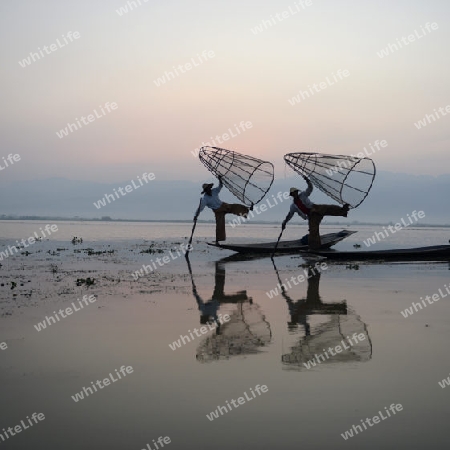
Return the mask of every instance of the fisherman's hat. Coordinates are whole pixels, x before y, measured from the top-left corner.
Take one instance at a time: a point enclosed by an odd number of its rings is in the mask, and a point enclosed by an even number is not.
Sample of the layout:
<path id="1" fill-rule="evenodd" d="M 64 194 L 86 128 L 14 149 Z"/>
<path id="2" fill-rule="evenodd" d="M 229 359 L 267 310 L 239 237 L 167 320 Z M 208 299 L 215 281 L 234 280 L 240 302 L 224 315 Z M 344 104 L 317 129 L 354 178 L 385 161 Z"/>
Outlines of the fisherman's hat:
<path id="1" fill-rule="evenodd" d="M 290 194 L 288 195 L 292 196 L 294 192 L 298 192 L 299 190 L 298 188 L 292 187 L 290 189 Z"/>
<path id="2" fill-rule="evenodd" d="M 202 186 L 203 191 L 202 192 L 201 194 L 204 194 L 206 189 L 208 188 L 212 188 L 214 184 L 215 183 L 204 183 Z"/>

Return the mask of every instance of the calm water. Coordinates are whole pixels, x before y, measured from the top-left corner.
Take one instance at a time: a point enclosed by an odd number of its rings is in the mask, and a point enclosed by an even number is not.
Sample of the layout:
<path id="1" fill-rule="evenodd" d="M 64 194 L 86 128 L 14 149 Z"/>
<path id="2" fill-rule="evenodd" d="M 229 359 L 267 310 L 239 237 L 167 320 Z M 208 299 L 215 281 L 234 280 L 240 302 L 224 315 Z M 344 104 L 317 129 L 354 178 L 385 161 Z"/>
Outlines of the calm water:
<path id="1" fill-rule="evenodd" d="M 133 239 L 162 240 L 189 238 L 192 228 L 192 224 L 186 223 L 128 223 L 100 222 L 82 222 L 0 221 L 0 239 L 16 239 L 27 238 L 35 232 L 39 234 L 46 224 L 57 223 L 58 231 L 50 235 L 49 239 L 63 241 L 71 240 L 74 236 L 81 237 L 86 241 L 92 241 L 111 240 L 116 241 Z M 376 245 L 377 249 L 397 247 L 413 247 L 431 245 L 448 244 L 450 237 L 450 228 L 431 227 L 427 228 L 415 228 L 411 226 L 379 240 Z M 247 242 L 263 240 L 273 241 L 277 239 L 280 231 L 280 225 L 252 224 L 248 223 L 233 227 L 227 226 L 227 237 L 230 242 Z M 322 233 L 333 232 L 343 229 L 355 230 L 359 232 L 341 243 L 336 249 L 348 249 L 356 242 L 364 246 L 363 241 L 373 236 L 375 232 L 383 233 L 383 226 L 339 225 L 322 225 Z M 283 234 L 283 239 L 295 239 L 307 234 L 307 226 L 303 223 L 292 221 Z M 195 238 L 214 241 L 214 223 L 198 223 L 195 232 Z"/>
<path id="2" fill-rule="evenodd" d="M 164 270 L 178 275 L 163 288 L 157 283 L 127 297 L 99 290 L 97 303 L 39 333 L 32 326 L 60 307 L 66 307 L 75 299 L 62 298 L 0 318 L 0 342 L 7 341 L 9 349 L 0 353 L 0 387 L 1 397 L 0 428 L 16 425 L 33 411 L 46 413 L 46 420 L 1 444 L 6 448 L 83 449 L 140 450 L 160 436 L 169 436 L 173 442 L 163 448 L 334 449 L 448 449 L 447 423 L 450 412 L 450 387 L 443 389 L 437 383 L 449 375 L 448 344 L 450 337 L 450 295 L 405 319 L 400 312 L 425 295 L 431 295 L 450 284 L 449 263 L 330 265 L 321 272 L 303 267 L 304 261 L 295 255 L 249 261 L 222 261 L 230 253 L 207 247 L 204 241 L 213 237 L 213 224 L 200 224 L 195 236 L 199 240 L 188 262 L 180 257 Z M 163 224 L 63 223 L 53 239 L 65 242 L 78 235 L 94 246 L 107 239 L 127 248 L 127 240 L 139 239 L 178 242 L 190 234 L 190 224 Z M 377 248 L 447 244 L 450 229 L 410 229 L 398 233 Z M 246 225 L 228 230 L 230 242 L 277 238 L 280 229 L 274 225 Z M 135 372 L 77 403 L 70 397 L 123 365 L 132 366 Z M 230 321 L 172 351 L 168 345 L 199 328 L 207 314 L 229 314 Z M 367 418 L 372 418 L 391 404 L 402 404 L 403 410 L 345 441 L 340 434 Z M 32 235 L 43 223 L 2 223 L 0 227 L 0 243 Z M 377 227 L 349 227 L 359 231 L 336 248 L 349 249 L 373 234 Z M 211 422 L 205 415 L 247 394 L 252 399 Z M 334 349 L 344 341 L 349 346 L 309 370 L 304 364 L 330 348 Z M 286 239 L 305 234 L 305 227 L 293 226 L 286 231 Z M 303 274 L 310 278 L 290 288 L 287 281 Z M 268 292 L 277 288 L 277 283 L 285 283 L 287 289 L 269 298 Z M 267 385 L 268 391 L 252 398 L 257 385 Z M 356 334 L 361 338 L 351 346 L 346 338 Z M 333 232 L 340 227 L 322 227 Z M 8 277 L 1 269 L 2 281 Z"/>

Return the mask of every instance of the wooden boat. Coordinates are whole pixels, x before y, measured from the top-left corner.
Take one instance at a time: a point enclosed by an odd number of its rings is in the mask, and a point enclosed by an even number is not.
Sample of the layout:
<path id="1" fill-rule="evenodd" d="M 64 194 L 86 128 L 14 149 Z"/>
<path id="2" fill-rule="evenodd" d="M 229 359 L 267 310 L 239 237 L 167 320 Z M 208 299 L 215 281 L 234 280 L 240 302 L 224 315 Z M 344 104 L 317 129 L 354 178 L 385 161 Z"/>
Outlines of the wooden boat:
<path id="1" fill-rule="evenodd" d="M 277 242 L 269 242 L 267 243 L 245 244 L 224 244 L 208 243 L 208 245 L 214 246 L 223 249 L 231 250 L 239 253 L 250 254 L 272 254 Z M 304 243 L 303 237 L 302 239 L 287 241 L 280 241 L 275 254 L 298 253 L 304 251 L 308 251 L 308 245 Z M 322 242 L 321 250 L 326 250 L 356 232 L 357 231 L 343 230 L 339 232 L 327 234 L 321 236 L 321 244 Z"/>
<path id="2" fill-rule="evenodd" d="M 343 252 L 331 250 L 325 251 L 321 250 L 315 251 L 308 250 L 307 252 L 302 252 L 310 255 L 323 256 L 330 260 L 353 261 L 383 260 L 386 261 L 450 261 L 450 245 L 440 245 L 436 246 L 431 246 L 406 249 L 380 250 L 364 251 L 345 251 Z"/>

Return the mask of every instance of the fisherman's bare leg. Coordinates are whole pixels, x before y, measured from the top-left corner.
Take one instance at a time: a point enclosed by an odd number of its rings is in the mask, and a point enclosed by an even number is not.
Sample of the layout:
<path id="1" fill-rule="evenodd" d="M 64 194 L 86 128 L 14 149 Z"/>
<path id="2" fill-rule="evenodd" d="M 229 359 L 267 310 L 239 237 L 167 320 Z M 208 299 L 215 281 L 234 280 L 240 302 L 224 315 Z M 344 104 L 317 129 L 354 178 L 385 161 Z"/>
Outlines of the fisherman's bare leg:
<path id="1" fill-rule="evenodd" d="M 216 242 L 223 241 L 227 240 L 226 239 L 225 220 L 225 216 L 226 212 L 222 211 L 218 211 L 222 208 L 220 208 L 214 211 L 215 215 L 216 225 Z"/>
<path id="2" fill-rule="evenodd" d="M 347 216 L 348 208 L 335 205 L 322 205 L 314 204 L 311 210 L 311 213 L 317 213 L 323 216 L 341 216 L 345 217 Z"/>
<path id="3" fill-rule="evenodd" d="M 246 219 L 249 211 L 249 208 L 243 205 L 239 204 L 231 204 L 229 205 L 230 209 L 229 212 L 235 215 L 240 216 L 244 216 Z"/>
<path id="4" fill-rule="evenodd" d="M 320 248 L 321 244 L 320 235 L 320 224 L 324 216 L 340 216 L 347 217 L 348 210 L 348 206 L 341 207 L 336 205 L 320 205 L 314 204 L 310 211 L 309 220 L 309 231 L 308 244 L 311 249 L 316 249 Z"/>
<path id="5" fill-rule="evenodd" d="M 228 211 L 229 213 L 229 206 L 227 203 L 223 202 L 219 209 L 214 210 L 216 221 L 216 242 L 223 241 L 227 240 L 226 239 L 225 220 L 225 216 Z"/>
<path id="6" fill-rule="evenodd" d="M 309 248 L 314 249 L 319 249 L 321 245 L 320 234 L 319 230 L 321 222 L 323 218 L 323 215 L 317 213 L 312 210 L 309 216 L 309 229 L 308 244 Z"/>
<path id="7" fill-rule="evenodd" d="M 229 213 L 247 218 L 249 210 L 246 206 L 238 204 L 228 204 L 223 202 L 219 209 L 214 210 L 215 215 L 216 219 L 216 240 L 217 242 L 226 240 L 225 219 L 225 215 Z"/>

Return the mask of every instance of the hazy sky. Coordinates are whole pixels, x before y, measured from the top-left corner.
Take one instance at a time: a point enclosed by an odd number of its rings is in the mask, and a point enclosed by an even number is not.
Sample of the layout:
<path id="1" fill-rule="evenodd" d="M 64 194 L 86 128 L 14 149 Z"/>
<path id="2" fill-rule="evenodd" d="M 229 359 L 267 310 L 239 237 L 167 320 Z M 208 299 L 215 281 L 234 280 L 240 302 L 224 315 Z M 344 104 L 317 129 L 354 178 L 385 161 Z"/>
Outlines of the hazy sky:
<path id="1" fill-rule="evenodd" d="M 419 174 L 449 174 L 450 114 L 418 129 L 414 124 L 438 108 L 450 105 L 449 63 L 450 7 L 448 0 L 363 0 L 312 0 L 302 9 L 299 0 L 217 1 L 195 0 L 135 1 L 137 7 L 121 16 L 115 11 L 128 3 L 124 0 L 79 0 L 70 2 L 53 0 L 17 0 L 0 3 L 1 70 L 0 125 L 0 166 L 8 153 L 19 153 L 22 160 L 0 171 L 0 182 L 58 176 L 81 180 L 114 181 L 134 178 L 145 171 L 154 172 L 157 179 L 207 179 L 208 174 L 191 152 L 216 134 L 222 135 L 242 121 L 252 123 L 252 127 L 221 145 L 275 162 L 279 176 L 284 177 L 283 153 L 298 151 L 352 154 L 378 139 L 388 141 L 388 147 L 373 155 L 378 169 Z M 106 102 L 117 102 L 117 108 L 60 139 L 56 133 L 78 118 L 98 112 Z M 350 74 L 292 106 L 288 100 L 339 71 L 347 70 Z M 198 65 L 157 87 L 154 81 L 176 66 L 188 64 L 192 57 Z M 377 52 L 416 32 L 416 40 L 380 59 Z M 23 68 L 18 62 L 58 41 L 65 46 L 53 45 L 54 50 Z M 264 19 L 274 24 L 256 33 L 252 32 Z M 79 32 L 79 39 L 63 41 L 68 32 Z M 425 25 L 436 21 L 438 30 L 425 31 Z M 203 51 L 211 51 L 215 56 L 198 61 Z"/>

